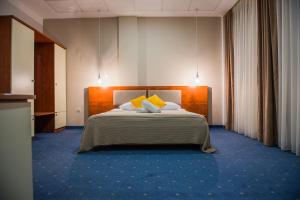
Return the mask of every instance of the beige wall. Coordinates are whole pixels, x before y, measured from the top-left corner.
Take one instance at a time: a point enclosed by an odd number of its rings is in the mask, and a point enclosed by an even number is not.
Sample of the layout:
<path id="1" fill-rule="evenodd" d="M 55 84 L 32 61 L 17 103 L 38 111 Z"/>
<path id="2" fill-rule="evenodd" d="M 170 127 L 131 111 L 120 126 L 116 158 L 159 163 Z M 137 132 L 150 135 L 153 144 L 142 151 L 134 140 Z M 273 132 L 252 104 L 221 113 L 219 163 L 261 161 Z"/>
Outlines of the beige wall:
<path id="1" fill-rule="evenodd" d="M 13 15 L 17 17 L 29 25 L 42 32 L 43 30 L 43 24 L 41 24 L 39 23 L 27 14 L 25 13 L 21 10 L 16 7 L 6 0 L 0 0 L 0 15 Z"/>
<path id="2" fill-rule="evenodd" d="M 119 84 L 126 85 L 137 85 L 138 75 L 138 67 L 139 69 L 138 62 L 138 21 L 136 17 L 121 17 L 123 18 L 119 18 L 118 25 L 118 54 L 119 52 L 118 60 L 119 72 L 120 76 L 118 77 L 123 81 Z M 123 79 L 122 77 L 128 77 L 127 79 Z"/>
<path id="3" fill-rule="evenodd" d="M 98 29 L 98 19 L 66 19 L 62 20 L 44 20 L 44 32 L 61 42 L 67 47 L 67 125 L 83 125 L 84 121 L 84 88 L 96 85 L 98 76 Z M 107 18 L 101 20 L 101 42 L 102 66 L 110 66 L 110 77 L 118 77 L 117 63 L 118 57 L 118 22 L 117 18 Z M 101 71 L 105 73 L 105 69 L 101 67 Z"/>
<path id="4" fill-rule="evenodd" d="M 99 69 L 102 75 L 106 74 L 108 76 L 105 81 L 107 85 L 191 85 L 196 74 L 195 37 L 195 18 L 184 17 L 178 18 L 147 18 L 121 17 L 120 19 L 116 18 L 101 18 L 101 53 L 100 70 L 98 67 L 97 57 L 98 49 L 98 19 L 50 19 L 44 21 L 44 32 L 66 45 L 67 51 L 67 125 L 83 125 L 84 121 L 84 88 L 94 85 L 96 85 L 98 73 Z M 208 85 L 211 89 L 211 108 L 210 112 L 211 116 L 209 120 L 211 124 L 223 124 L 223 112 L 222 61 L 221 57 L 222 51 L 221 22 L 221 18 L 198 18 L 199 36 L 199 73 L 201 81 L 201 85 Z"/>

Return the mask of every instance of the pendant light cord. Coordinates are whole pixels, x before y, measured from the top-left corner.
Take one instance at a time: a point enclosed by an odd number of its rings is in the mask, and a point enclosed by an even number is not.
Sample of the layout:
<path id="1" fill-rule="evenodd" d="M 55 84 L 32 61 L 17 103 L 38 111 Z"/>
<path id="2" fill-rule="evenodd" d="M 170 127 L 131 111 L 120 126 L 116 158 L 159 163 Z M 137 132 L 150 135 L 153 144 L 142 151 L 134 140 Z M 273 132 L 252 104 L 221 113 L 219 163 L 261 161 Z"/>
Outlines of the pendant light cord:
<path id="1" fill-rule="evenodd" d="M 100 61 L 101 57 L 101 49 L 100 42 L 101 38 L 100 40 L 101 36 L 101 20 L 99 19 L 101 19 L 99 16 L 98 23 L 98 70 L 99 78 L 98 76 L 99 80 L 101 78 L 100 73 L 100 68 L 101 70 L 100 64 L 101 66 L 101 59 Z"/>
<path id="2" fill-rule="evenodd" d="M 197 70 L 197 77 L 198 75 L 198 7 L 196 10 L 196 56 Z"/>

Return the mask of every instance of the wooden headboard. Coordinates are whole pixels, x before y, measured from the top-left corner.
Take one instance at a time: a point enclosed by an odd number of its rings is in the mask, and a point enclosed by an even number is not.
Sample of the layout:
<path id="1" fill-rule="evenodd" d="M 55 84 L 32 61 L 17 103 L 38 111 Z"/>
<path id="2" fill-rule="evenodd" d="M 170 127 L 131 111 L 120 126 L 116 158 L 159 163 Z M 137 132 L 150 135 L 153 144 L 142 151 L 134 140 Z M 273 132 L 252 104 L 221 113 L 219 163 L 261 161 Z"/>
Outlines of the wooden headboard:
<path id="1" fill-rule="evenodd" d="M 114 86 L 110 87 L 105 87 L 107 88 L 99 87 L 89 87 L 87 92 L 88 98 L 88 116 L 108 111 L 114 108 L 113 101 L 113 91 L 116 90 L 181 90 L 181 106 L 188 111 L 193 112 L 204 115 L 207 119 L 208 115 L 208 87 L 206 86 L 188 87 L 190 86 Z"/>

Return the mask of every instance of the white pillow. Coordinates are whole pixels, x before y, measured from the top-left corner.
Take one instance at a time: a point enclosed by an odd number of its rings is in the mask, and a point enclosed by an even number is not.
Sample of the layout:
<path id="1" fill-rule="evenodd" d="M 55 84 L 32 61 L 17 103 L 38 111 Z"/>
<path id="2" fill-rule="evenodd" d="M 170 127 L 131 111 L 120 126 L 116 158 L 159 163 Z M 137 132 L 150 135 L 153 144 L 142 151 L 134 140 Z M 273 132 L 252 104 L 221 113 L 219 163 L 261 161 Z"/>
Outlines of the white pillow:
<path id="1" fill-rule="evenodd" d="M 119 106 L 120 109 L 130 111 L 135 111 L 136 109 L 132 104 L 131 102 L 126 102 L 128 103 L 125 103 Z"/>
<path id="2" fill-rule="evenodd" d="M 161 113 L 161 110 L 153 104 L 147 100 L 143 100 L 142 102 L 142 106 L 150 112 L 153 113 Z"/>
<path id="3" fill-rule="evenodd" d="M 162 110 L 177 110 L 181 108 L 181 106 L 173 102 L 166 102 L 166 105 L 165 106 L 160 109 Z"/>

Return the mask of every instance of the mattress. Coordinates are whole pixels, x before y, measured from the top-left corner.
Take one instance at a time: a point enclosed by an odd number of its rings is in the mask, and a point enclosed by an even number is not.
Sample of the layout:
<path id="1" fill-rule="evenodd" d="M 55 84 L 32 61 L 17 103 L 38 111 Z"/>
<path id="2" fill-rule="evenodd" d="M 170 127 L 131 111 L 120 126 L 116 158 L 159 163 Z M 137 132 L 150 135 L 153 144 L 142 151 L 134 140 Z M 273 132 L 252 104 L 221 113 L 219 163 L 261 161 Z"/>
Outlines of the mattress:
<path id="1" fill-rule="evenodd" d="M 208 124 L 204 116 L 195 113 L 189 112 L 183 109 L 177 110 L 164 110 L 160 113 L 138 113 L 135 111 L 128 111 L 117 109 L 110 110 L 111 111 L 91 116 L 87 121 L 81 138 L 80 152 L 88 151 L 97 146 L 115 145 L 148 144 L 198 144 L 202 151 L 209 153 L 216 151 L 210 144 L 210 137 Z"/>

